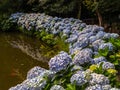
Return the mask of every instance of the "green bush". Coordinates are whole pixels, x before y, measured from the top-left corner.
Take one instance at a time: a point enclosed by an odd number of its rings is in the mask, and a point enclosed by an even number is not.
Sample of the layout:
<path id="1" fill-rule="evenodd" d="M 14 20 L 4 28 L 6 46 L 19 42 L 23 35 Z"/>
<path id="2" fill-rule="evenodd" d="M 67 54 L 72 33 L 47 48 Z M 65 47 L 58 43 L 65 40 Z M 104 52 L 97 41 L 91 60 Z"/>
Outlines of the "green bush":
<path id="1" fill-rule="evenodd" d="M 6 15 L 1 15 L 0 18 L 0 29 L 3 31 L 10 31 L 15 29 L 16 28 L 16 24 L 12 22 L 11 21 L 8 16 L 9 15 L 4 14 Z"/>

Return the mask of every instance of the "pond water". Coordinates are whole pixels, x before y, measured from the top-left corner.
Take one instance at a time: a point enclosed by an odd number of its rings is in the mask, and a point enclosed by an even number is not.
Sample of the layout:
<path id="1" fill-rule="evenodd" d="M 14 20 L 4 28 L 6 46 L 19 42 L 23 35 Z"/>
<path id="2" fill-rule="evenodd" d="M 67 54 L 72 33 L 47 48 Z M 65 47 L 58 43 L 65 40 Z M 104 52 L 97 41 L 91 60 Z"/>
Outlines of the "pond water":
<path id="1" fill-rule="evenodd" d="M 38 40 L 34 39 L 36 38 L 31 37 L 18 33 L 1 33 L 0 31 L 0 90 L 9 90 L 7 89 L 15 85 L 22 82 L 26 77 L 27 72 L 33 67 L 35 66 L 39 66 L 44 68 L 48 68 L 48 62 L 49 58 L 45 56 L 44 55 L 44 54 L 40 48 L 42 45 L 42 47 L 44 46 L 45 47 L 43 43 Z"/>

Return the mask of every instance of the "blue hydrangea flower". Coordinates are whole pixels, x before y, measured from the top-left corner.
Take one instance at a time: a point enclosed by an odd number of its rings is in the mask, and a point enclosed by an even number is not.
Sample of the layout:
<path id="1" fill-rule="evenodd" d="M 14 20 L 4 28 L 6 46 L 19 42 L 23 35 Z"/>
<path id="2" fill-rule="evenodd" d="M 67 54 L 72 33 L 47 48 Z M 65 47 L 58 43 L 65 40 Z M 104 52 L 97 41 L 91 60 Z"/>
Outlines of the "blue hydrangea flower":
<path id="1" fill-rule="evenodd" d="M 103 37 L 105 33 L 106 32 L 100 31 L 96 34 L 96 37 L 100 39 L 103 38 Z"/>
<path id="2" fill-rule="evenodd" d="M 114 38 L 115 39 L 119 37 L 119 35 L 115 33 L 106 33 L 103 38 L 103 39 L 107 39 Z"/>
<path id="3" fill-rule="evenodd" d="M 49 89 L 52 90 L 65 90 L 62 86 L 58 85 L 54 85 Z"/>
<path id="4" fill-rule="evenodd" d="M 87 83 L 87 79 L 86 81 L 85 76 L 86 76 L 83 72 L 79 73 L 81 72 L 74 74 L 73 74 L 70 79 L 70 81 L 72 84 L 76 84 L 77 86 L 81 86 L 86 83 Z"/>
<path id="5" fill-rule="evenodd" d="M 97 84 L 94 85 L 90 86 L 89 86 L 84 90 L 103 90 L 101 85 Z"/>
<path id="6" fill-rule="evenodd" d="M 64 29 L 63 32 L 65 34 L 70 34 L 70 29 Z"/>
<path id="7" fill-rule="evenodd" d="M 84 28 L 86 27 L 86 23 L 84 23 L 80 24 L 81 27 Z"/>
<path id="8" fill-rule="evenodd" d="M 102 85 L 102 89 L 105 90 L 110 90 L 111 89 L 111 85 Z"/>
<path id="9" fill-rule="evenodd" d="M 57 72 L 62 71 L 60 70 L 65 70 L 67 67 L 72 61 L 71 57 L 65 52 L 63 51 L 61 52 L 57 55 L 50 59 L 49 64 L 50 71 L 51 70 Z"/>
<path id="10" fill-rule="evenodd" d="M 111 38 L 115 38 L 114 39 L 119 37 L 120 36 L 116 33 L 112 33 L 110 34 Z"/>
<path id="11" fill-rule="evenodd" d="M 73 34 L 69 36 L 71 37 L 69 38 L 64 42 L 73 43 L 76 41 L 77 41 L 78 36 Z"/>
<path id="12" fill-rule="evenodd" d="M 105 28 L 95 25 L 90 26 L 92 27 L 92 32 L 98 33 L 97 32 L 105 30 L 103 29 Z"/>
<path id="13" fill-rule="evenodd" d="M 104 49 L 108 48 L 109 51 L 112 51 L 113 49 L 113 45 L 110 43 L 104 43 L 100 45 L 99 48 L 100 49 L 104 50 Z"/>
<path id="14" fill-rule="evenodd" d="M 19 84 L 15 86 L 10 88 L 9 90 L 31 90 L 35 89 L 24 84 Z"/>
<path id="15" fill-rule="evenodd" d="M 81 65 L 87 63 L 89 63 L 92 59 L 93 51 L 91 49 L 87 48 L 85 49 L 84 49 L 80 51 L 75 55 L 73 59 L 73 63 L 77 65 Z"/>
<path id="16" fill-rule="evenodd" d="M 31 79 L 37 77 L 38 76 L 46 70 L 46 69 L 36 66 L 37 67 L 35 67 L 28 71 L 27 75 L 27 79 Z"/>
<path id="17" fill-rule="evenodd" d="M 77 47 L 82 49 L 83 48 L 87 46 L 88 46 L 89 42 L 89 40 L 87 38 L 83 37 L 79 37 L 77 41 L 77 43 L 76 41 L 73 45 L 73 48 L 76 48 Z"/>
<path id="18" fill-rule="evenodd" d="M 114 69 L 115 68 L 114 64 L 111 64 L 113 63 L 102 61 L 104 62 L 101 62 L 98 64 L 103 63 L 102 66 L 103 69 L 105 70 L 110 69 Z"/>
<path id="19" fill-rule="evenodd" d="M 92 46 L 95 52 L 96 51 L 97 52 L 99 48 L 100 45 L 104 43 L 104 41 L 100 39 L 97 40 L 92 43 Z"/>
<path id="20" fill-rule="evenodd" d="M 90 85 L 101 84 L 99 85 L 104 85 L 109 84 L 109 80 L 108 77 L 103 76 L 105 75 L 93 73 L 91 75 L 92 78 L 89 82 Z"/>
<path id="21" fill-rule="evenodd" d="M 9 19 L 13 21 L 11 22 L 17 22 L 20 16 L 21 18 L 21 16 L 25 14 L 23 13 L 18 13 L 20 12 L 13 14 L 12 13 Z"/>
<path id="22" fill-rule="evenodd" d="M 31 90 L 36 90 L 37 89 L 42 90 L 46 85 L 47 84 L 45 79 L 43 77 L 39 76 L 32 79 L 29 79 L 25 80 L 22 84 L 26 85 L 34 89 Z M 20 89 L 23 90 L 24 90 L 24 89 Z M 29 90 L 28 88 L 27 90 Z M 26 90 L 27 89 L 25 89 L 25 90 Z"/>
<path id="23" fill-rule="evenodd" d="M 75 70 L 82 71 L 83 71 L 83 67 L 82 66 L 74 65 L 72 69 L 70 70 L 73 71 L 77 71 Z"/>
<path id="24" fill-rule="evenodd" d="M 95 41 L 99 39 L 97 36 L 91 36 L 89 39 L 89 43 L 93 43 Z"/>
<path id="25" fill-rule="evenodd" d="M 107 61 L 105 57 L 101 56 L 102 57 L 95 58 L 93 59 L 93 63 L 96 64 L 101 63 L 99 62 Z"/>
<path id="26" fill-rule="evenodd" d="M 105 33 L 103 37 L 103 39 L 107 39 L 111 38 L 111 34 L 109 33 Z"/>

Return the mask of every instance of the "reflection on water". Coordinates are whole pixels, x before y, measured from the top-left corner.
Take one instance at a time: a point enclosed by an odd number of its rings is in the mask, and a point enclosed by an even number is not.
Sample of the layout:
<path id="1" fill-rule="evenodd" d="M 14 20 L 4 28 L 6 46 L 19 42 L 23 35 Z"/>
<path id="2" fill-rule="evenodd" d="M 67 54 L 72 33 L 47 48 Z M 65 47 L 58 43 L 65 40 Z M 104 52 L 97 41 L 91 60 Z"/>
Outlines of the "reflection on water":
<path id="1" fill-rule="evenodd" d="M 46 59 L 48 59 L 42 55 L 42 51 L 40 50 L 40 46 L 43 45 L 39 42 L 31 41 L 35 43 L 29 43 L 28 38 L 23 38 L 25 39 L 21 38 L 20 37 L 19 35 L 17 38 L 20 38 L 16 40 L 16 38 L 11 38 L 9 37 L 8 43 L 15 48 L 17 48 L 21 50 L 21 51 L 34 59 L 39 60 L 37 61 L 48 62 Z M 37 47 L 36 43 L 40 43 L 39 44 Z"/>
<path id="2" fill-rule="evenodd" d="M 46 47 L 40 41 L 28 36 L 19 34 L 17 33 L 0 33 L 0 90 L 8 90 L 10 87 L 15 85 L 23 81 L 25 78 L 28 70 L 35 66 L 40 66 L 44 68 L 48 68 L 48 64 L 47 63 L 49 59 L 49 58 L 44 56 L 44 53 L 46 53 L 41 51 L 44 51 L 39 48 L 42 46 Z"/>

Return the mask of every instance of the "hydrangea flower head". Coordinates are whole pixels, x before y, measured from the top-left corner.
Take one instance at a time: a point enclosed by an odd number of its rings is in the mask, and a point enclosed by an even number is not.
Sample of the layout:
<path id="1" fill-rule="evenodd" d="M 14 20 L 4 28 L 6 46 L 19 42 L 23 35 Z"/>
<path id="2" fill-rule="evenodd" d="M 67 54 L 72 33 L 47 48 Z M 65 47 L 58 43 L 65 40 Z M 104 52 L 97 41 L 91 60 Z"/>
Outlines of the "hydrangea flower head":
<path id="1" fill-rule="evenodd" d="M 114 69 L 115 68 L 114 64 L 113 64 L 109 62 L 102 62 L 98 64 L 104 63 L 102 65 L 102 67 L 104 70 L 110 69 Z"/>
<path id="2" fill-rule="evenodd" d="M 62 50 L 59 54 L 50 59 L 49 63 L 49 67 L 51 71 L 59 72 L 59 71 L 63 70 L 67 69 L 66 68 L 72 61 L 71 57 L 65 52 L 63 51 Z"/>
<path id="3" fill-rule="evenodd" d="M 101 84 L 99 85 L 104 85 L 109 84 L 109 79 L 103 75 L 101 74 L 92 73 L 92 75 L 91 73 L 92 78 L 89 83 L 91 84 L 89 85 Z"/>
<path id="4" fill-rule="evenodd" d="M 110 43 L 103 43 L 105 44 L 101 44 L 99 47 L 99 49 L 105 50 L 104 49 L 108 48 L 109 51 L 112 51 L 113 49 L 113 45 Z"/>
<path id="5" fill-rule="evenodd" d="M 84 90 L 103 90 L 101 85 L 97 84 L 95 85 L 89 86 Z"/>
<path id="6" fill-rule="evenodd" d="M 93 63 L 96 64 L 101 63 L 99 62 L 107 61 L 105 57 L 101 56 L 102 57 L 95 58 L 93 59 Z"/>
<path id="7" fill-rule="evenodd" d="M 37 66 L 28 71 L 27 75 L 27 79 L 31 79 L 38 76 L 44 71 L 47 69 L 45 69 Z"/>
<path id="8" fill-rule="evenodd" d="M 70 81 L 72 84 L 76 84 L 77 86 L 81 86 L 86 83 L 87 83 L 87 80 L 85 78 L 86 75 L 85 74 L 83 71 L 81 71 L 77 72 L 75 75 L 74 73 L 70 79 Z"/>
<path id="9" fill-rule="evenodd" d="M 85 49 L 84 49 L 80 51 L 75 55 L 73 59 L 73 63 L 77 65 L 81 65 L 92 61 L 92 57 L 91 59 L 93 52 L 91 49 L 87 48 Z"/>

